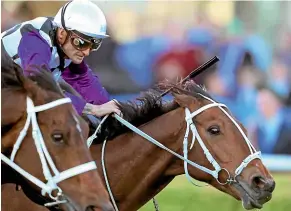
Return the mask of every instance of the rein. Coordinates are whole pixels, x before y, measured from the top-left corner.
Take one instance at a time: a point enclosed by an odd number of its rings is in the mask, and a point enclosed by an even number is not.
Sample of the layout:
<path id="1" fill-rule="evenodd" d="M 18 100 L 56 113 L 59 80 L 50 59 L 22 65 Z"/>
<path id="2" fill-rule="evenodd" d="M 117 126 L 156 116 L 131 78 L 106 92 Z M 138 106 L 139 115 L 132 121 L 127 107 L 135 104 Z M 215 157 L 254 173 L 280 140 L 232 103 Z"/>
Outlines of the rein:
<path id="1" fill-rule="evenodd" d="M 206 105 L 191 113 L 189 109 L 185 107 L 185 120 L 187 124 L 187 128 L 185 134 L 183 144 L 183 156 L 173 151 L 162 144 L 133 125 L 116 114 L 113 114 L 115 118 L 124 125 L 150 142 L 159 147 L 167 151 L 175 156 L 180 159 L 184 161 L 184 168 L 186 177 L 189 181 L 191 183 L 197 186 L 192 180 L 193 178 L 189 175 L 188 170 L 188 164 L 209 174 L 213 176 L 219 184 L 224 185 L 235 183 L 237 183 L 236 178 L 251 161 L 255 159 L 261 159 L 261 152 L 256 150 L 241 128 L 233 118 L 223 108 L 227 108 L 227 106 L 223 104 L 218 103 L 211 99 L 203 95 L 199 94 L 205 99 L 209 100 L 211 103 Z M 235 175 L 231 176 L 230 172 L 226 168 L 222 168 L 215 159 L 207 148 L 199 134 L 194 122 L 193 123 L 193 118 L 201 113 L 206 110 L 213 107 L 218 107 L 235 125 L 239 131 L 242 135 L 250 151 L 250 153 L 235 170 Z M 196 139 L 203 150 L 205 155 L 208 160 L 213 166 L 215 170 L 211 170 L 192 161 L 188 159 L 188 140 L 190 129 L 193 135 L 192 138 L 192 142 L 190 146 L 190 151 L 194 145 Z M 105 146 L 107 140 L 105 140 L 103 144 L 102 151 L 102 166 L 105 180 L 107 188 L 116 211 L 118 211 L 118 209 L 111 190 L 109 184 L 106 172 L 104 161 Z M 228 177 L 225 182 L 219 180 L 219 173 L 223 171 L 227 173 Z M 96 137 L 97 131 L 101 128 L 101 124 L 100 124 L 93 135 L 89 137 L 87 143 L 89 148 L 91 144 L 93 136 Z M 102 121 L 107 118 L 108 114 Z M 155 199 L 154 202 L 155 205 Z"/>
<path id="2" fill-rule="evenodd" d="M 96 163 L 93 161 L 73 167 L 62 172 L 58 171 L 48 151 L 46 146 L 40 129 L 37 120 L 36 113 L 50 109 L 67 103 L 71 103 L 71 99 L 67 98 L 59 99 L 49 103 L 39 106 L 34 106 L 33 101 L 27 96 L 27 119 L 24 127 L 20 133 L 18 138 L 14 145 L 11 155 L 10 159 L 1 152 L 1 160 L 4 162 L 23 176 L 41 189 L 41 193 L 44 197 L 47 193 L 54 202 L 48 203 L 44 206 L 53 206 L 58 204 L 67 203 L 67 201 L 60 198 L 64 196 L 61 189 L 57 184 L 62 181 L 77 175 L 93 170 L 97 169 Z M 47 183 L 43 182 L 26 171 L 14 162 L 15 157 L 18 150 L 27 133 L 30 124 L 32 124 L 32 134 L 37 151 L 39 155 L 42 166 L 43 173 Z M 57 192 L 56 196 L 52 195 L 54 190 L 58 191 Z M 53 171 L 54 175 L 50 172 Z"/>

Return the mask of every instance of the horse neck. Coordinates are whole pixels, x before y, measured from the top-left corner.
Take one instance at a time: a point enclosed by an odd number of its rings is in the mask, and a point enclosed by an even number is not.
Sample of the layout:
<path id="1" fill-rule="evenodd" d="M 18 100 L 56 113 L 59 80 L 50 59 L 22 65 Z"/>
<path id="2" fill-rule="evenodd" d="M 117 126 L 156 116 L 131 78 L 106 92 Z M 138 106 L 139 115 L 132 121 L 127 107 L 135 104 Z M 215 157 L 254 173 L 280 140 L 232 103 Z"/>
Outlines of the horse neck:
<path id="1" fill-rule="evenodd" d="M 2 97 L 1 104 L 1 127 L 16 123 L 18 121 L 19 121 L 24 114 L 26 107 L 26 95 L 24 91 L 22 90 L 14 90 L 16 91 L 9 89 L 2 89 L 1 94 L 1 99 Z"/>
<path id="2" fill-rule="evenodd" d="M 120 210 L 136 210 L 142 206 L 159 192 L 174 179 L 175 176 L 183 173 L 183 163 L 175 158 L 172 154 L 161 149 L 143 138 L 137 134 L 130 133 L 126 133 L 107 143 L 105 153 L 105 160 L 107 173 L 110 185 L 112 188 L 113 194 Z M 182 141 L 184 134 L 186 125 L 184 122 L 184 110 L 180 108 L 163 115 L 140 127 L 140 129 L 167 147 L 177 152 L 181 150 L 182 146 Z M 101 162 L 101 145 L 94 145 L 91 149 L 92 155 L 97 162 Z M 100 174 L 103 175 L 102 169 L 99 168 Z"/>

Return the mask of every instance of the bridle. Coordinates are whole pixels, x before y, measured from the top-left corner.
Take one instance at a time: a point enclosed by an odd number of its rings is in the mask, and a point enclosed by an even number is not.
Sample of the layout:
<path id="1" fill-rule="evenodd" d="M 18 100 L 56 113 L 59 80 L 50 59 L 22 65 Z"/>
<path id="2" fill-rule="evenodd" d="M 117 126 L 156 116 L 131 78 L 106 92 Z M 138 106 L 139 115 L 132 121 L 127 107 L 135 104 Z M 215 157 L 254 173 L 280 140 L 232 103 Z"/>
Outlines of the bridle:
<path id="1" fill-rule="evenodd" d="M 256 150 L 239 125 L 227 111 L 222 107 L 227 108 L 227 106 L 223 104 L 218 103 L 211 99 L 201 94 L 198 95 L 209 101 L 213 103 L 211 103 L 206 105 L 191 113 L 189 109 L 185 107 L 185 115 L 186 115 L 185 119 L 187 123 L 187 127 L 183 143 L 184 164 L 185 173 L 188 180 L 192 183 L 191 177 L 188 172 L 188 162 L 185 161 L 188 160 L 188 145 L 189 129 L 191 129 L 192 135 L 192 142 L 190 148 L 191 151 L 196 139 L 203 150 L 203 151 L 207 159 L 213 166 L 215 170 L 211 170 L 197 164 L 196 168 L 197 168 L 213 176 L 219 184 L 224 185 L 236 182 L 236 178 L 251 161 L 255 159 L 261 159 L 261 152 Z M 202 139 L 199 134 L 197 129 L 193 121 L 193 118 L 201 113 L 206 110 L 213 107 L 218 107 L 234 124 L 242 135 L 250 151 L 250 155 L 245 158 L 240 165 L 236 168 L 234 177 L 230 173 L 226 168 L 222 168 L 214 158 L 205 145 Z M 223 182 L 219 180 L 219 173 L 224 170 L 228 176 L 227 181 Z"/>
<path id="2" fill-rule="evenodd" d="M 67 103 L 71 103 L 71 98 L 62 98 L 46 104 L 38 106 L 34 106 L 33 101 L 27 96 L 27 120 L 14 145 L 13 150 L 11 154 L 10 159 L 1 152 L 1 160 L 14 169 L 23 176 L 41 189 L 41 193 L 44 197 L 47 194 L 54 202 L 45 204 L 45 206 L 52 206 L 63 203 L 68 202 L 65 200 L 63 200 L 64 196 L 61 189 L 58 185 L 58 183 L 74 176 L 93 170 L 97 168 L 95 161 L 91 161 L 87 163 L 79 165 L 61 172 L 59 172 L 54 163 L 48 151 L 46 146 L 40 129 L 37 120 L 36 113 L 50 109 Z M 14 162 L 15 157 L 18 150 L 27 133 L 30 124 L 32 124 L 32 134 L 37 151 L 39 155 L 42 166 L 43 173 L 47 183 L 43 182 L 26 171 Z M 53 195 L 53 191 L 57 191 L 57 195 Z M 51 172 L 50 169 L 54 172 L 54 177 Z"/>
<path id="3" fill-rule="evenodd" d="M 183 145 L 183 157 L 179 154 L 168 148 L 130 123 L 121 117 L 114 113 L 115 118 L 124 125 L 150 142 L 174 155 L 175 156 L 184 161 L 184 166 L 185 174 L 188 180 L 193 184 L 197 186 L 191 179 L 194 179 L 189 175 L 188 168 L 188 164 L 205 172 L 213 176 L 220 185 L 225 185 L 237 182 L 236 177 L 241 174 L 243 170 L 252 160 L 257 159 L 261 160 L 261 152 L 256 150 L 242 129 L 239 125 L 228 112 L 223 109 L 228 107 L 223 104 L 215 102 L 215 101 L 201 94 L 198 94 L 203 98 L 210 101 L 211 103 L 203 106 L 197 110 L 192 112 L 187 108 L 185 108 L 185 119 L 187 126 L 184 138 Z M 214 107 L 218 107 L 235 125 L 239 131 L 242 135 L 250 151 L 250 153 L 241 163 L 235 170 L 235 174 L 236 175 L 232 176 L 227 168 L 222 168 L 212 155 L 204 143 L 200 136 L 193 120 L 194 117 L 200 114 L 204 111 Z M 196 139 L 201 147 L 207 159 L 213 166 L 215 170 L 211 170 L 192 161 L 188 159 L 188 142 L 190 129 L 193 135 L 192 138 L 192 142 L 190 146 L 190 151 L 194 145 Z M 118 208 L 115 202 L 109 183 L 106 172 L 104 158 L 106 139 L 102 148 L 102 163 L 103 171 L 107 188 L 113 204 L 116 211 L 118 211 Z M 103 119 L 93 135 L 88 138 L 87 142 L 89 148 L 93 140 L 97 137 L 97 133 L 101 127 L 102 124 L 108 116 L 103 118 Z M 223 171 L 227 173 L 228 177 L 225 182 L 219 180 L 219 173 Z"/>

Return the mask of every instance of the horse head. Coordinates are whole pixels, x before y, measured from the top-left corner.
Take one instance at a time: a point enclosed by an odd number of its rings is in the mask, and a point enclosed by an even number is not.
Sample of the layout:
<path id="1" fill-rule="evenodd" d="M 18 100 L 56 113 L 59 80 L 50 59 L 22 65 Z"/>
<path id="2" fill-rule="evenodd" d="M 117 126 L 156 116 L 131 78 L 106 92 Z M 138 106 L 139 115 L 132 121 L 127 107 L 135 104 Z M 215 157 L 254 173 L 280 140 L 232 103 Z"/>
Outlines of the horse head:
<path id="1" fill-rule="evenodd" d="M 185 118 L 186 125 L 184 130 L 186 130 L 183 143 L 183 150 L 184 157 L 195 163 L 196 169 L 184 162 L 184 169 L 186 174 L 198 180 L 206 182 L 218 189 L 242 201 L 244 209 L 262 208 L 262 205 L 271 199 L 272 193 L 275 187 L 275 183 L 270 173 L 262 162 L 260 153 L 253 146 L 247 136 L 247 132 L 243 125 L 232 115 L 226 106 L 215 101 L 211 97 L 206 91 L 192 82 L 188 82 L 181 86 L 174 86 L 172 92 L 174 96 L 174 101 L 177 102 L 182 109 L 182 114 Z"/>
<path id="2" fill-rule="evenodd" d="M 10 156 L 13 161 L 25 171 L 34 176 L 36 182 L 31 182 L 42 188 L 43 195 L 50 196 L 50 198 L 70 203 L 61 204 L 61 207 L 66 210 L 78 210 L 82 211 L 97 208 L 104 210 L 113 210 L 108 195 L 96 170 L 96 165 L 91 156 L 90 152 L 87 147 L 86 140 L 88 133 L 88 127 L 84 120 L 78 116 L 69 99 L 65 98 L 49 71 L 41 67 L 38 72 L 33 74 L 27 78 L 22 75 L 21 70 L 16 64 L 2 65 L 1 72 L 2 77 L 1 84 L 2 89 L 1 94 L 2 101 L 1 112 L 2 130 L 4 127 L 4 133 L 2 133 L 2 151 L 6 156 Z"/>

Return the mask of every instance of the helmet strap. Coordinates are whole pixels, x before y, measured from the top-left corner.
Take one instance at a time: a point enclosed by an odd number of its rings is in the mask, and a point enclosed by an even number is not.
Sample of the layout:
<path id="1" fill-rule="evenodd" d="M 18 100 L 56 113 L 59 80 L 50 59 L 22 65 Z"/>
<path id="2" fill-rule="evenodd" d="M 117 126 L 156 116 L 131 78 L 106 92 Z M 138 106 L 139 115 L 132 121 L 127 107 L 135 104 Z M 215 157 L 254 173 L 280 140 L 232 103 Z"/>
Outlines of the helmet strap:
<path id="1" fill-rule="evenodd" d="M 63 71 L 64 69 L 65 62 L 65 58 L 66 54 L 64 52 L 62 48 L 62 45 L 60 44 L 57 35 L 58 37 L 57 30 L 58 30 L 60 29 L 56 29 L 55 31 L 54 40 L 55 45 L 56 43 L 57 52 L 59 56 L 60 63 L 58 67 L 60 71 Z M 66 43 L 68 39 L 68 35 L 67 34 L 66 38 L 67 39 L 63 42 Z"/>

